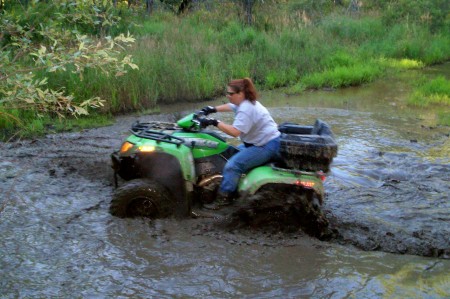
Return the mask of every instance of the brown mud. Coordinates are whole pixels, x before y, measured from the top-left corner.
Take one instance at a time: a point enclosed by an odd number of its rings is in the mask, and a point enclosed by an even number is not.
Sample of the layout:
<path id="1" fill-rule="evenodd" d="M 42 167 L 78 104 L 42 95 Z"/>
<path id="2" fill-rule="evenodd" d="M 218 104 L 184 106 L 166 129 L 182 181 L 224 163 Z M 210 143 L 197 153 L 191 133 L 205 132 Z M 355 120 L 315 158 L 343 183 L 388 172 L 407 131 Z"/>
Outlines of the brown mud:
<path id="1" fill-rule="evenodd" d="M 285 242 L 308 234 L 329 242 L 355 246 L 360 249 L 445 258 L 450 258 L 448 185 L 450 169 L 449 165 L 437 163 L 419 163 L 407 155 L 374 152 L 370 169 L 375 165 L 383 171 L 364 174 L 381 176 L 381 183 L 371 186 L 364 184 L 349 184 L 338 170 L 326 183 L 327 197 L 322 208 L 327 219 L 311 219 L 305 210 L 296 210 L 294 205 L 283 204 L 280 198 L 287 198 L 278 192 L 264 194 L 230 217 L 223 218 L 212 216 L 191 220 L 192 233 L 212 234 L 218 236 L 223 230 L 223 237 L 228 238 L 231 231 L 234 239 L 238 231 L 245 240 L 246 231 L 253 235 L 258 234 L 264 239 L 280 232 L 285 234 Z M 16 215 L 25 219 L 30 211 L 26 207 L 33 206 L 38 213 L 54 219 L 56 213 L 64 215 L 63 223 L 53 225 L 67 225 L 91 211 L 101 209 L 108 210 L 112 192 L 114 187 L 109 155 L 119 147 L 135 117 L 122 117 L 112 126 L 73 133 L 56 134 L 33 140 L 26 140 L 0 144 L 2 156 L 0 163 L 0 190 L 2 194 L 0 202 L 0 214 L 24 211 L 24 215 Z M 414 170 L 394 171 L 396 163 L 411 164 Z M 168 115 L 146 117 L 153 120 L 174 121 L 173 116 Z M 344 169 L 348 162 L 338 159 L 336 163 L 337 170 Z M 445 135 L 439 142 L 445 142 Z M 405 204 L 406 197 L 411 202 Z M 109 221 L 116 221 L 113 216 Z"/>

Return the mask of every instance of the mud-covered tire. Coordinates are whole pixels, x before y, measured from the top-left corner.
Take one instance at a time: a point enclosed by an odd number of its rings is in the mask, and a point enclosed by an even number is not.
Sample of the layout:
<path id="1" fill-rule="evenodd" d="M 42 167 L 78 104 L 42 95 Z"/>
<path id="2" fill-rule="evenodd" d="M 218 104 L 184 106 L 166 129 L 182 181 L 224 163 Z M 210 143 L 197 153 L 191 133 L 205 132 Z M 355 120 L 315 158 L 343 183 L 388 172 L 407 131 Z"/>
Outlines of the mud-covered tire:
<path id="1" fill-rule="evenodd" d="M 110 207 L 110 213 L 114 216 L 122 218 L 141 217 L 146 217 L 154 219 L 159 218 L 164 218 L 173 215 L 175 206 L 175 202 L 170 193 L 164 186 L 154 181 L 147 179 L 136 179 L 125 183 L 125 184 L 115 190 Z"/>
<path id="2" fill-rule="evenodd" d="M 246 203 L 233 214 L 229 225 L 242 227 L 261 228 L 287 232 L 292 232 L 300 229 L 309 235 L 316 237 L 320 239 L 325 239 L 329 232 L 328 222 L 321 208 L 321 201 L 312 190 L 307 190 L 287 185 L 285 186 L 276 185 L 265 188 L 264 187 L 255 194 L 243 199 Z"/>

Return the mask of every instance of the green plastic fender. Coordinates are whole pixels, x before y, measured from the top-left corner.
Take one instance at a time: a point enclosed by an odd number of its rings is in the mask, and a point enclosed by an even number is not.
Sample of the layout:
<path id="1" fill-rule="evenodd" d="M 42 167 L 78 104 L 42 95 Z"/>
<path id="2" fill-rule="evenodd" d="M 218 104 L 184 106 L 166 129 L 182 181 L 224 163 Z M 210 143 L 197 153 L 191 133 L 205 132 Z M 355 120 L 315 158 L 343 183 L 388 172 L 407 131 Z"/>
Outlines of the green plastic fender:
<path id="1" fill-rule="evenodd" d="M 194 161 L 191 149 L 184 145 L 178 145 L 165 142 L 158 142 L 154 140 L 143 138 L 138 137 L 131 134 L 126 140 L 134 145 L 132 149 L 125 155 L 129 155 L 140 151 L 140 147 L 144 146 L 148 146 L 153 147 L 155 152 L 163 152 L 172 155 L 179 161 L 182 173 L 185 180 L 194 183 L 196 180 L 195 174 Z"/>
<path id="2" fill-rule="evenodd" d="M 200 126 L 199 122 L 194 121 L 194 120 L 196 116 L 195 112 L 190 114 L 177 121 L 177 125 L 182 128 L 187 129 L 193 130 L 197 131 L 200 130 Z"/>
<path id="3" fill-rule="evenodd" d="M 314 173 L 276 169 L 268 165 L 264 165 L 253 169 L 241 179 L 238 188 L 239 193 L 251 195 L 255 193 L 261 186 L 268 184 L 290 184 L 302 187 L 308 189 L 312 189 L 317 193 L 322 196 L 324 192 L 322 181 L 319 176 Z"/>
<path id="4" fill-rule="evenodd" d="M 194 158 L 199 158 L 206 157 L 222 153 L 224 151 L 230 146 L 225 142 L 207 133 L 199 132 L 177 132 L 173 134 L 173 136 L 181 138 L 185 140 L 190 146 L 192 150 L 192 154 Z"/>

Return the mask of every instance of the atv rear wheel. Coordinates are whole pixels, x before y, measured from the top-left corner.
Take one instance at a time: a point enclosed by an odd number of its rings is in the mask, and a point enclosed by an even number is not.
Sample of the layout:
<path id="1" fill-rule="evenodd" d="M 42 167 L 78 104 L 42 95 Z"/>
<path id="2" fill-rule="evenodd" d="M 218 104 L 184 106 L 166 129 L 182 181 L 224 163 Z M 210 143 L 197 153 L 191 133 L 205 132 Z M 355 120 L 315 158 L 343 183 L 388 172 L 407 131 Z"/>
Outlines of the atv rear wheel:
<path id="1" fill-rule="evenodd" d="M 289 185 L 282 185 L 278 184 L 274 185 L 265 186 L 255 194 L 243 199 L 245 203 L 232 215 L 230 223 L 231 227 L 246 227 L 271 229 L 277 231 L 293 232 L 300 229 L 309 235 L 322 239 L 326 239 L 329 233 L 328 221 L 325 217 L 321 208 L 321 198 L 311 190 L 306 190 L 299 187 L 293 187 Z"/>
<path id="2" fill-rule="evenodd" d="M 160 184 L 154 181 L 147 179 L 136 179 L 126 183 L 122 186 L 115 190 L 110 207 L 110 213 L 115 216 L 122 218 L 134 217 L 163 218 L 173 215 L 175 204 L 174 200 L 168 190 Z"/>

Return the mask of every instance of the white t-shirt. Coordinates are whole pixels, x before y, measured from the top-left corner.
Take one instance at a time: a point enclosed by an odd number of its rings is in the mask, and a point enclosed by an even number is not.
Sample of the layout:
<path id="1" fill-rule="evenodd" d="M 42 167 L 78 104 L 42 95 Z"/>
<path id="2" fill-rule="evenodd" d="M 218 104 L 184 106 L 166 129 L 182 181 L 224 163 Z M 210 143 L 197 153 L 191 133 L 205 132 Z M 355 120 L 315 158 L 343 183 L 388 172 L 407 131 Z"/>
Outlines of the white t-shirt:
<path id="1" fill-rule="evenodd" d="M 257 101 L 253 104 L 248 100 L 244 100 L 239 106 L 229 103 L 230 106 L 235 113 L 235 119 L 232 125 L 241 132 L 240 138 L 243 142 L 252 144 L 258 146 L 264 145 L 276 137 L 280 136 L 277 125 L 266 108 L 262 104 Z"/>

